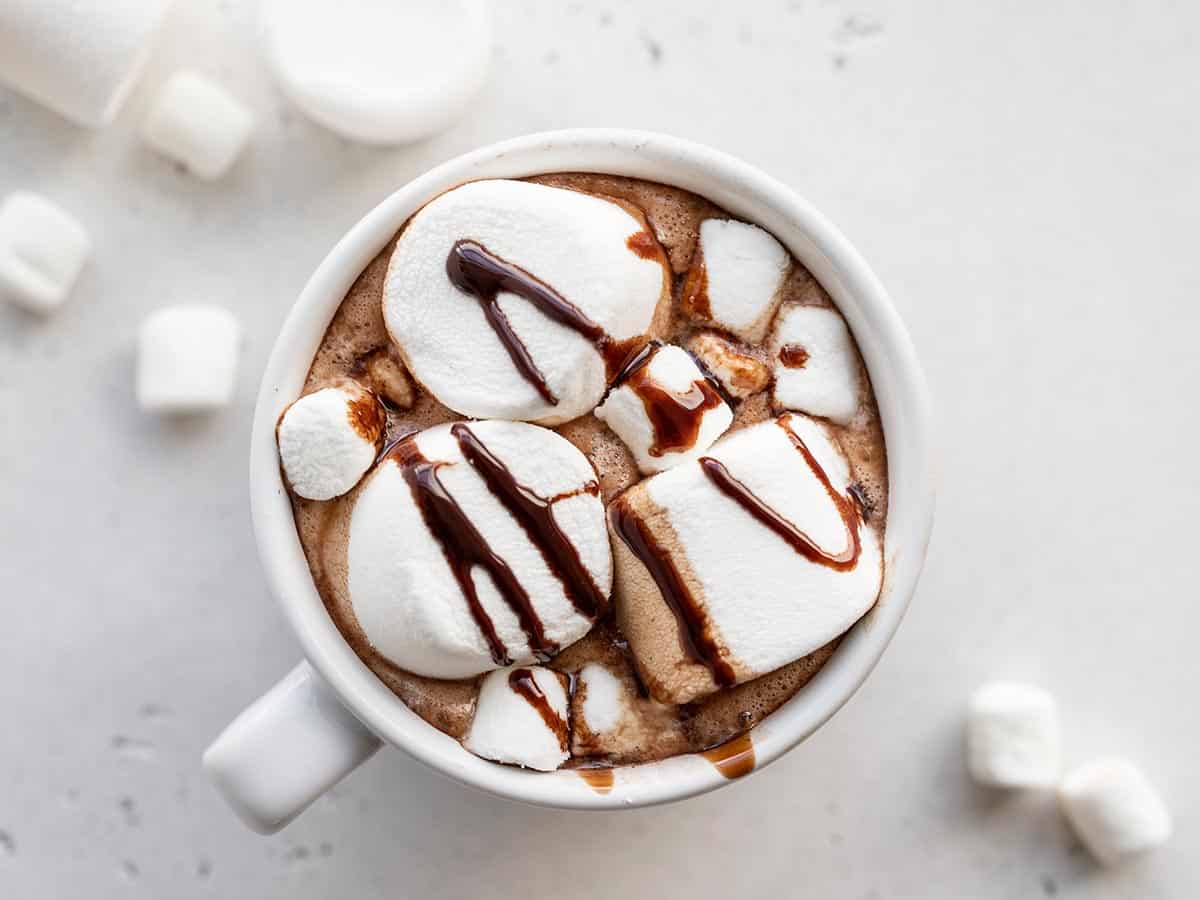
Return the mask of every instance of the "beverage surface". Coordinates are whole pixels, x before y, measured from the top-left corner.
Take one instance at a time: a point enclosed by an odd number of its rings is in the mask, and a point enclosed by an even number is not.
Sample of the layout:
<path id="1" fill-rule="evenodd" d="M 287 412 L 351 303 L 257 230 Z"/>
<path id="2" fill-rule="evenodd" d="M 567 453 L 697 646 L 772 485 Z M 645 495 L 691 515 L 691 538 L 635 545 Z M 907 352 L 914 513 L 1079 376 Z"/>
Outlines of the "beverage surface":
<path id="1" fill-rule="evenodd" d="M 584 247 L 559 261 L 465 224 L 525 194 L 482 181 L 478 200 L 456 188 L 417 214 L 362 273 L 337 311 L 314 358 L 303 394 L 340 388 L 353 425 L 341 439 L 372 467 L 357 486 L 332 498 L 308 499 L 292 488 L 296 524 L 318 591 L 344 638 L 384 684 L 425 721 L 487 758 L 541 768 L 576 767 L 597 791 L 612 783 L 595 769 L 702 751 L 721 772 L 735 776 L 753 768 L 752 727 L 802 689 L 836 650 L 843 634 L 873 604 L 882 581 L 881 545 L 887 516 L 886 452 L 873 393 L 852 338 L 823 287 L 769 235 L 686 190 L 622 177 L 569 173 L 538 176 L 521 182 L 551 188 L 550 205 L 586 197 Z M 463 305 L 460 338 L 418 313 L 425 278 Z M 506 756 L 504 722 L 526 721 L 545 738 L 535 755 Z M 423 590 L 439 600 L 398 623 L 392 597 Z M 593 253 L 607 229 L 629 231 L 620 246 Z M 444 645 L 422 635 L 439 629 L 464 632 Z M 541 240 L 541 219 L 529 227 L 528 243 Z M 392 567 L 396 558 L 412 552 L 411 565 Z M 507 550 L 519 537 L 529 556 Z M 598 279 L 607 294 L 588 295 Z M 644 299 L 622 307 L 624 294 Z"/>

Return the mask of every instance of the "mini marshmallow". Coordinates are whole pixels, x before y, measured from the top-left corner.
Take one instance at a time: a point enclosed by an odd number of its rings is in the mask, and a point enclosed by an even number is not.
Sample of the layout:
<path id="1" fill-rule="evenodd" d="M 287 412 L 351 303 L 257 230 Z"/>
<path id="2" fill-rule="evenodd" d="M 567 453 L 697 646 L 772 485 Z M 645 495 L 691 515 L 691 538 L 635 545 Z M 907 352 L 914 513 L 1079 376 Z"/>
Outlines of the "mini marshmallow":
<path id="1" fill-rule="evenodd" d="M 541 771 L 554 771 L 569 757 L 568 740 L 568 701 L 566 677 L 543 666 L 503 668 L 489 674 L 482 680 L 473 720 L 463 740 L 465 748 L 482 758 Z"/>
<path id="2" fill-rule="evenodd" d="M 163 308 L 149 315 L 141 325 L 138 343 L 137 398 L 141 408 L 148 411 L 168 413 L 190 413 L 210 410 L 225 406 L 230 402 L 235 386 L 240 327 L 233 313 L 219 307 L 196 305 Z"/>
<path id="3" fill-rule="evenodd" d="M 966 727 L 967 768 L 975 781 L 988 786 L 1010 788 L 1044 787 L 1055 783 L 1060 773 L 1060 744 L 1057 708 L 1052 695 L 1037 687 L 1021 683 L 993 682 L 978 688 L 969 700 Z"/>
<path id="4" fill-rule="evenodd" d="M 446 556 L 407 480 L 396 451 L 391 452 L 367 476 L 350 512 L 347 587 L 357 620 L 374 649 L 403 669 L 428 677 L 464 679 L 499 667 Z M 435 476 L 494 554 L 504 561 L 529 597 L 547 638 L 563 649 L 590 631 L 593 622 L 577 609 L 567 589 L 528 530 L 509 511 L 466 457 L 449 424 L 427 429 L 409 439 L 423 458 L 438 464 Z M 612 586 L 612 564 L 603 506 L 596 492 L 596 475 L 586 457 L 571 443 L 552 431 L 528 424 L 496 420 L 468 423 L 469 432 L 508 468 L 520 486 L 552 502 L 553 516 L 601 594 L 607 599 Z M 510 659 L 519 664 L 535 659 L 522 625 L 486 569 L 476 565 L 471 572 L 481 607 Z"/>
<path id="5" fill-rule="evenodd" d="M 85 230 L 71 215 L 41 196 L 19 190 L 7 197 L 0 206 L 0 294 L 34 312 L 45 313 L 56 309 L 68 295 L 91 252 L 91 242 Z"/>
<path id="6" fill-rule="evenodd" d="M 707 219 L 701 223 L 698 247 L 684 286 L 683 306 L 693 318 L 713 323 L 745 340 L 757 342 L 764 336 L 778 302 L 778 292 L 790 267 L 789 253 L 771 234 L 756 226 L 733 220 Z"/>
<path id="7" fill-rule="evenodd" d="M 722 385 L 726 392 L 732 397 L 744 399 L 766 388 L 770 382 L 771 369 L 757 357 L 740 348 L 731 341 L 714 332 L 702 331 L 689 338 L 687 347 Z"/>
<path id="8" fill-rule="evenodd" d="M 626 444 L 643 474 L 658 472 L 701 456 L 732 424 L 732 410 L 686 351 L 672 344 L 648 348 L 649 359 L 611 390 L 607 398 L 595 411 L 596 417 L 605 422 Z M 670 450 L 672 434 L 659 434 L 655 420 L 671 423 L 685 422 L 682 438 L 693 440 L 686 446 Z M 695 436 L 687 433 L 689 424 L 695 426 Z M 648 407 L 655 410 L 653 417 Z"/>
<path id="9" fill-rule="evenodd" d="M 584 698 L 581 705 L 581 713 L 588 730 L 595 734 L 601 734 L 612 730 L 617 727 L 624 712 L 624 703 L 622 683 L 609 669 L 598 663 L 588 663 L 579 672 L 579 686 L 584 692 Z"/>
<path id="10" fill-rule="evenodd" d="M 98 128 L 112 122 L 143 68 L 171 0 L 106 0 L 99 2 L 69 0 L 4 0 L 0 5 L 0 80 L 78 124 Z"/>
<path id="11" fill-rule="evenodd" d="M 614 202 L 580 192 L 517 181 L 494 180 L 469 183 L 439 196 L 413 216 L 398 239 L 385 280 L 382 308 L 385 322 L 413 377 L 447 407 L 469 417 L 521 419 L 556 425 L 593 410 L 607 387 L 606 363 L 595 343 L 544 313 L 527 300 L 505 291 L 498 294 L 498 307 L 541 374 L 557 402 L 550 404 L 522 374 L 489 322 L 478 299 L 455 286 L 447 272 L 447 261 L 457 241 L 468 239 L 547 284 L 617 342 L 645 334 L 660 301 L 669 295 L 669 275 L 661 258 L 642 258 L 631 239 L 647 231 L 645 222 Z"/>
<path id="12" fill-rule="evenodd" d="M 311 119 L 349 139 L 371 144 L 399 144 L 422 139 L 447 128 L 465 112 L 486 80 L 491 54 L 491 17 L 489 0 L 406 0 L 402 3 L 386 3 L 375 0 L 340 0 L 336 5 L 320 0 L 267 0 L 260 13 L 267 59 L 284 94 Z"/>
<path id="13" fill-rule="evenodd" d="M 386 415 L 376 396 L 351 381 L 325 388 L 301 397 L 286 409 L 277 426 L 277 437 L 281 461 L 285 476 L 294 493 L 303 498 L 320 501 L 332 499 L 351 490 L 372 465 L 382 441 Z"/>
<path id="14" fill-rule="evenodd" d="M 774 361 L 774 400 L 778 408 L 800 411 L 842 424 L 848 424 L 858 412 L 862 387 L 857 351 L 845 322 L 835 310 L 823 307 L 788 305 L 779 312 L 770 345 L 771 356 Z"/>
<path id="15" fill-rule="evenodd" d="M 222 87 L 202 75 L 192 72 L 177 72 L 161 87 L 142 128 L 142 137 L 150 147 L 181 164 L 194 175 L 209 180 L 220 178 L 228 171 L 249 140 L 254 121 L 251 111 Z"/>
<path id="16" fill-rule="evenodd" d="M 1168 840 L 1172 831 L 1170 815 L 1162 799 L 1140 770 L 1130 762 L 1120 759 L 1108 758 L 1092 761 L 1070 772 L 1059 786 L 1060 804 L 1073 829 L 1090 852 L 1104 865 L 1116 865 L 1135 855 L 1159 846 Z"/>
<path id="17" fill-rule="evenodd" d="M 690 590 L 719 662 L 728 667 L 736 684 L 756 678 L 820 648 L 849 629 L 875 602 L 883 579 L 880 535 L 860 517 L 848 492 L 852 476 L 845 458 L 827 428 L 815 420 L 792 414 L 735 431 L 716 443 L 706 454 L 779 517 L 834 559 L 850 554 L 847 569 L 812 560 L 717 485 L 701 462 L 688 462 L 636 484 L 614 501 L 614 523 L 624 516 L 640 523 Z M 652 696 L 664 703 L 687 703 L 719 687 L 707 664 L 689 654 L 680 638 L 672 612 L 648 570 L 619 535 L 614 538 L 617 623 L 630 644 Z M 843 505 L 836 504 L 817 472 L 822 471 Z M 860 551 L 853 557 L 853 537 L 848 526 L 858 531 Z M 801 441 L 816 464 L 815 470 L 793 439 Z"/>

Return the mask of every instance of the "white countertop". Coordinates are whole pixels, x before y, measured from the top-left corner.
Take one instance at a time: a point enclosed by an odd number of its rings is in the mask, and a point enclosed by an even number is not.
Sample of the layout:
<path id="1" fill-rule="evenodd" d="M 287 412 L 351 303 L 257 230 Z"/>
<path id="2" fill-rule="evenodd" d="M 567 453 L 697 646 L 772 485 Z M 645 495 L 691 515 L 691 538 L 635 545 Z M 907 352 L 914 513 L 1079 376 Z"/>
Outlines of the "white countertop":
<path id="1" fill-rule="evenodd" d="M 16 96 L 0 91 L 0 191 L 38 189 L 78 214 L 95 236 L 96 256 L 70 303 L 49 321 L 0 308 L 0 599 L 0 897 L 462 898 L 543 895 L 569 886 L 568 897 L 1177 898 L 1200 894 L 1200 719 L 1194 529 L 1198 502 L 1200 235 L 1200 5 L 1176 0 L 995 4 L 832 0 L 501 3 L 495 78 L 467 122 L 423 145 L 384 152 L 345 144 L 283 105 L 254 53 L 251 3 L 180 3 L 149 73 L 114 127 L 86 134 Z M 673 132 L 741 155 L 799 189 L 835 220 L 873 263 L 910 326 L 936 394 L 944 452 L 940 513 L 925 575 L 905 625 L 865 688 L 824 730 L 780 762 L 744 782 L 685 804 L 626 813 L 580 814 L 526 808 L 454 785 L 394 751 L 383 751 L 278 837 L 255 838 L 236 821 L 200 774 L 199 752 L 233 714 L 290 668 L 298 652 L 257 566 L 247 512 L 246 451 L 253 396 L 275 329 L 323 252 L 374 202 L 433 163 L 499 138 L 555 126 L 618 125 Z M 1140 761 L 1174 809 L 1177 833 L 1171 845 L 1128 870 L 1104 874 L 1071 841 L 1047 797 L 1007 798 L 974 790 L 963 776 L 959 723 L 966 692 L 993 675 L 1035 679 L 1060 697 L 1069 762 L 1113 751 Z M 212 418 L 173 425 L 140 415 L 133 403 L 133 337 L 142 315 L 173 300 L 225 303 L 241 316 L 248 338 L 235 407 Z M 134 135 L 152 88 L 175 66 L 195 67 L 224 81 L 257 110 L 261 125 L 249 157 L 216 186 L 194 181 L 142 148 Z"/>

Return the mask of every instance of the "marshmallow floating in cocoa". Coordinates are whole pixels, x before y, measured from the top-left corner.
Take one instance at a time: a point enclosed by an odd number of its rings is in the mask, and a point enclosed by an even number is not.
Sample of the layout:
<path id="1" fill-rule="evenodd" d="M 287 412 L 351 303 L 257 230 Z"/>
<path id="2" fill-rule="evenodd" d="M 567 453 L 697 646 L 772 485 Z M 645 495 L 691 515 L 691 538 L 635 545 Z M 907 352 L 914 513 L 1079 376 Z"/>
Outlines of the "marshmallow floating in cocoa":
<path id="1" fill-rule="evenodd" d="M 838 446 L 822 424 L 798 415 L 789 414 L 734 432 L 716 443 L 704 457 L 651 477 L 622 494 L 608 509 L 615 539 L 617 617 L 651 693 L 662 702 L 685 703 L 722 687 L 747 681 L 812 652 L 848 630 L 875 602 L 883 577 L 879 534 L 865 522 L 850 488 L 850 470 Z"/>
<path id="2" fill-rule="evenodd" d="M 631 348 L 627 343 L 645 333 L 661 300 L 669 294 L 669 275 L 661 252 L 647 252 L 647 222 L 614 202 L 579 192 L 516 181 L 493 180 L 469 183 L 439 196 L 414 216 L 399 237 L 388 268 L 383 295 L 383 318 L 412 375 L 442 403 L 463 415 L 481 418 L 504 418 L 559 424 L 592 410 Z"/>
<path id="3" fill-rule="evenodd" d="M 541 666 L 519 666 L 491 672 L 482 679 L 473 719 L 462 744 L 473 753 L 486 759 L 542 771 L 554 771 L 569 757 L 568 697 L 566 676 Z"/>
<path id="4" fill-rule="evenodd" d="M 701 331 L 691 336 L 687 343 L 687 349 L 694 354 L 731 397 L 744 399 L 765 389 L 770 383 L 771 369 L 754 353 L 715 332 Z"/>
<path id="5" fill-rule="evenodd" d="M 527 423 L 486 421 L 436 426 L 397 442 L 367 477 L 349 515 L 348 590 L 358 623 L 375 649 L 398 666 L 429 678 L 464 678 L 511 664 L 545 660 L 584 635 L 607 606 L 612 580 L 611 554 L 595 471 L 575 445 L 551 431 Z"/>
<path id="6" fill-rule="evenodd" d="M 802 412 L 843 424 L 849 423 L 859 410 L 862 389 L 857 351 L 845 322 L 836 311 L 825 307 L 786 305 L 779 311 L 771 339 L 770 350 L 774 363 L 773 399 L 777 407 Z"/>
<path id="7" fill-rule="evenodd" d="M 609 426 L 628 447 L 643 474 L 653 473 L 699 457 L 730 427 L 734 416 L 728 404 L 688 353 L 678 346 L 650 344 L 628 363 L 605 400 L 595 411 L 595 415 Z"/>
<path id="8" fill-rule="evenodd" d="M 382 442 L 386 415 L 378 397 L 353 382 L 347 381 L 302 396 L 288 407 L 280 418 L 276 431 L 280 457 L 285 476 L 294 493 L 306 499 L 324 501 L 344 494 L 355 486 L 373 463 Z"/>

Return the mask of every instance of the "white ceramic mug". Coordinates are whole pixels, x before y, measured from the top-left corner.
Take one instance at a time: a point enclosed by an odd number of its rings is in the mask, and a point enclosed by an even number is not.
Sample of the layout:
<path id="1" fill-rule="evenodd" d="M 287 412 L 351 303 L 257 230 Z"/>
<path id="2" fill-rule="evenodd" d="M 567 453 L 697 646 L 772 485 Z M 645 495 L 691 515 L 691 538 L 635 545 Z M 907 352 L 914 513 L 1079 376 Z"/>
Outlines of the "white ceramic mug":
<path id="1" fill-rule="evenodd" d="M 885 432 L 889 469 L 889 511 L 885 542 L 886 576 L 879 601 L 809 684 L 750 732 L 759 769 L 807 738 L 849 699 L 875 665 L 899 624 L 915 588 L 932 525 L 934 496 L 930 398 L 911 340 L 879 281 L 839 231 L 792 190 L 739 160 L 696 144 L 661 135 L 620 130 L 578 129 L 532 135 L 494 144 L 443 164 L 395 192 L 351 229 L 319 266 L 288 316 L 268 362 L 257 403 L 251 446 L 251 501 L 256 538 L 269 581 L 302 645 L 306 660 L 228 726 L 204 755 L 205 768 L 248 825 L 262 832 L 276 831 L 388 741 L 445 775 L 501 796 L 554 807 L 592 809 L 630 808 L 690 797 L 729 783 L 707 760 L 691 754 L 616 770 L 612 790 L 599 794 L 574 771 L 541 773 L 485 762 L 419 718 L 379 681 L 344 641 L 326 611 L 306 565 L 277 458 L 274 428 L 282 409 L 299 395 L 323 333 L 350 286 L 410 215 L 442 192 L 468 181 L 566 171 L 598 172 L 648 179 L 685 188 L 772 232 L 821 281 L 850 325 L 869 370 Z"/>

